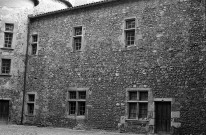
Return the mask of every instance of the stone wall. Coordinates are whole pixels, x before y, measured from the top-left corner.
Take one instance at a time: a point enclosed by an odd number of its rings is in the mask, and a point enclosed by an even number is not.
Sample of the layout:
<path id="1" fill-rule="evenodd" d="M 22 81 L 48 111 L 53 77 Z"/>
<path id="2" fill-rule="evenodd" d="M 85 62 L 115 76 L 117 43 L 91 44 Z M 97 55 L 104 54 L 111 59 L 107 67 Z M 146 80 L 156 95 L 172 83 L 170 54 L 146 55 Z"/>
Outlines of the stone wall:
<path id="1" fill-rule="evenodd" d="M 33 13 L 37 14 L 37 11 L 42 13 L 48 11 L 46 8 L 45 4 L 48 6 L 50 5 L 49 10 L 49 11 L 58 10 L 66 7 L 63 3 L 57 2 L 56 6 L 54 8 L 54 2 L 50 4 L 47 3 L 40 3 L 39 7 L 34 7 L 34 4 L 30 1 L 24 1 L 25 5 L 21 5 L 21 7 L 17 4 L 15 6 L 15 3 L 16 2 L 7 1 L 3 1 L 3 5 L 0 5 L 0 59 L 0 66 L 3 66 L 2 65 L 2 58 L 11 59 L 11 65 L 10 70 L 11 68 L 10 74 L 6 75 L 2 74 L 0 70 L 0 100 L 9 100 L 9 121 L 12 122 L 16 123 L 20 123 L 21 118 L 22 107 L 24 78 L 25 66 L 26 49 L 27 43 L 27 39 L 28 19 L 28 15 Z M 4 45 L 4 41 L 5 23 L 10 23 L 14 24 L 14 29 L 13 33 L 12 46 L 10 49 L 5 48 Z"/>
<path id="2" fill-rule="evenodd" d="M 11 59 L 11 70 L 9 75 L 6 75 L 0 74 L 0 90 L 1 94 L 0 99 L 7 100 L 11 101 L 10 102 L 10 115 L 9 117 L 11 122 L 15 122 L 19 123 L 20 121 L 21 112 L 22 104 L 24 76 L 24 72 L 25 64 L 24 65 L 26 51 L 27 39 L 27 16 L 30 11 L 29 9 L 19 8 L 13 8 L 7 7 L 3 6 L 5 7 L 0 7 L 0 58 L 3 59 L 1 58 Z M 5 23 L 10 23 L 14 24 L 13 38 L 12 45 L 11 49 L 4 49 L 4 39 Z M 1 61 L 1 67 L 2 65 L 2 59 Z"/>
<path id="3" fill-rule="evenodd" d="M 67 11 L 61 13 L 40 17 L 33 18 L 31 21 L 31 33 L 38 33 L 39 37 L 39 42 L 38 55 L 34 56 L 29 56 L 29 63 L 27 89 L 28 92 L 37 92 L 38 98 L 36 105 L 36 114 L 33 121 L 40 124 L 60 126 L 77 127 L 81 125 L 86 128 L 117 129 L 119 124 L 122 128 L 122 132 L 147 132 L 154 133 L 154 108 L 148 115 L 148 122 L 144 124 L 138 123 L 134 130 L 128 126 L 131 122 L 127 120 L 120 124 L 120 118 L 124 119 L 126 111 L 126 88 L 151 88 L 153 95 L 153 101 L 167 100 L 172 102 L 171 123 L 174 134 L 205 134 L 205 87 L 204 89 L 205 79 L 205 42 L 204 7 L 201 1 L 195 0 L 170 0 L 157 0 L 141 1 L 130 0 L 126 1 L 120 0 L 119 1 Z M 82 120 L 67 117 L 67 109 L 66 96 L 67 90 L 72 87 L 83 88 L 89 88 L 89 95 L 87 101 L 87 109 L 86 118 Z M 124 31 L 125 19 L 136 18 L 136 37 L 135 46 L 125 48 L 124 35 Z M 72 48 L 73 30 L 77 26 L 82 26 L 83 30 L 83 43 L 82 50 L 78 52 L 74 52 Z"/>

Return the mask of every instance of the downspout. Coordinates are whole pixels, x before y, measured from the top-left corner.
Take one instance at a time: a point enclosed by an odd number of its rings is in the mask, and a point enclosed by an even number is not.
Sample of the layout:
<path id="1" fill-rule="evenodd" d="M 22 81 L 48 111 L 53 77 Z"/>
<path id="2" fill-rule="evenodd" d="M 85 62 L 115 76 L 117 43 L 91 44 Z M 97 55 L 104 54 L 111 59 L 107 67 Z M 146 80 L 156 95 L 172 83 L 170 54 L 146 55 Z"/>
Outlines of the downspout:
<path id="1" fill-rule="evenodd" d="M 30 17 L 28 17 L 27 30 L 27 44 L 26 48 L 25 63 L 24 62 L 25 66 L 24 79 L 23 94 L 22 108 L 21 119 L 21 123 L 19 124 L 23 125 L 24 116 L 24 112 L 25 100 L 26 90 L 27 76 L 28 61 L 28 54 L 29 44 L 29 40 L 30 26 Z"/>

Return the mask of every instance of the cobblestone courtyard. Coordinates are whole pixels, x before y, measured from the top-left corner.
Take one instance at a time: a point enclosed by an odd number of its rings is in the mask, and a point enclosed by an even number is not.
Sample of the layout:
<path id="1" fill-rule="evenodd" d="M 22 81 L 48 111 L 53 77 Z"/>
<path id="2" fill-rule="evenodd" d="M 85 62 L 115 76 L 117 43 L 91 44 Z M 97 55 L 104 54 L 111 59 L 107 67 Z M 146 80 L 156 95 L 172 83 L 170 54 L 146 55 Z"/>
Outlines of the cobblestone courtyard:
<path id="1" fill-rule="evenodd" d="M 92 131 L 74 130 L 65 128 L 61 128 L 43 127 L 28 126 L 16 125 L 0 125 L 0 135 L 133 135 L 135 134 L 130 134 L 114 132 L 102 131 Z M 135 135 L 137 135 L 136 133 Z"/>

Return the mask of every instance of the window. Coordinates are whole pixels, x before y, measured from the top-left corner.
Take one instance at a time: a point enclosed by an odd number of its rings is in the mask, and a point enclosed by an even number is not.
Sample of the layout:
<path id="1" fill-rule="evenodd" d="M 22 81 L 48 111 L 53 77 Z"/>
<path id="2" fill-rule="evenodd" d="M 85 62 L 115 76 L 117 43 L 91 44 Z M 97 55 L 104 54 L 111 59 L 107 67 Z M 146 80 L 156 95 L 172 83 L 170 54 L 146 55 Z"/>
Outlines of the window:
<path id="1" fill-rule="evenodd" d="M 5 26 L 4 41 L 4 47 L 7 48 L 11 48 L 12 46 L 13 34 L 14 28 L 14 24 L 12 24 L 6 23 Z"/>
<path id="2" fill-rule="evenodd" d="M 9 74 L 10 72 L 11 63 L 11 59 L 2 59 L 2 63 L 1 67 L 2 65 L 1 69 L 1 73 L 4 74 Z"/>
<path id="3" fill-rule="evenodd" d="M 37 53 L 37 49 L 38 39 L 38 35 L 36 34 L 34 35 L 32 35 L 32 42 L 31 47 L 32 49 L 31 53 L 32 55 L 36 55 Z"/>
<path id="4" fill-rule="evenodd" d="M 71 90 L 73 91 L 68 91 L 68 100 L 69 110 L 68 114 L 71 115 L 81 116 L 85 115 L 86 105 L 86 90 L 80 90 L 82 91 L 75 90 Z"/>
<path id="5" fill-rule="evenodd" d="M 35 94 L 28 94 L 27 108 L 27 114 L 30 115 L 34 115 L 34 111 L 35 101 Z"/>
<path id="6" fill-rule="evenodd" d="M 134 119 L 143 120 L 147 119 L 148 105 L 148 91 L 132 90 L 130 91 L 129 89 L 128 94 L 127 102 L 128 110 L 128 119 Z"/>
<path id="7" fill-rule="evenodd" d="M 127 47 L 128 46 L 135 45 L 135 19 L 129 19 L 125 21 L 125 25 L 126 23 L 125 28 L 125 36 L 126 40 L 125 38 L 126 46 Z"/>
<path id="8" fill-rule="evenodd" d="M 73 47 L 74 51 L 80 51 L 82 47 L 82 27 L 75 27 L 74 30 L 73 43 Z"/>

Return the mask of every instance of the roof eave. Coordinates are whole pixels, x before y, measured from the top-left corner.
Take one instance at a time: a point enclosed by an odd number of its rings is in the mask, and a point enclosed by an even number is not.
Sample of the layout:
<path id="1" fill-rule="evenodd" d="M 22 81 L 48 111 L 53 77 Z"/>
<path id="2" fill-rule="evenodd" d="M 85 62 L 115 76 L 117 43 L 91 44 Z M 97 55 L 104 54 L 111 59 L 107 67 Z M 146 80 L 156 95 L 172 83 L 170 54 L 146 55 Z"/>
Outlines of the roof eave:
<path id="1" fill-rule="evenodd" d="M 64 9 L 51 12 L 49 12 L 33 16 L 34 15 L 30 15 L 29 18 L 32 19 L 33 19 L 45 16 L 56 14 L 64 12 L 71 11 L 79 9 L 81 9 L 89 7 L 96 6 L 107 3 L 117 1 L 119 0 L 103 0 L 105 1 L 96 2 L 88 4 L 78 6 L 74 7 L 72 7 Z"/>

